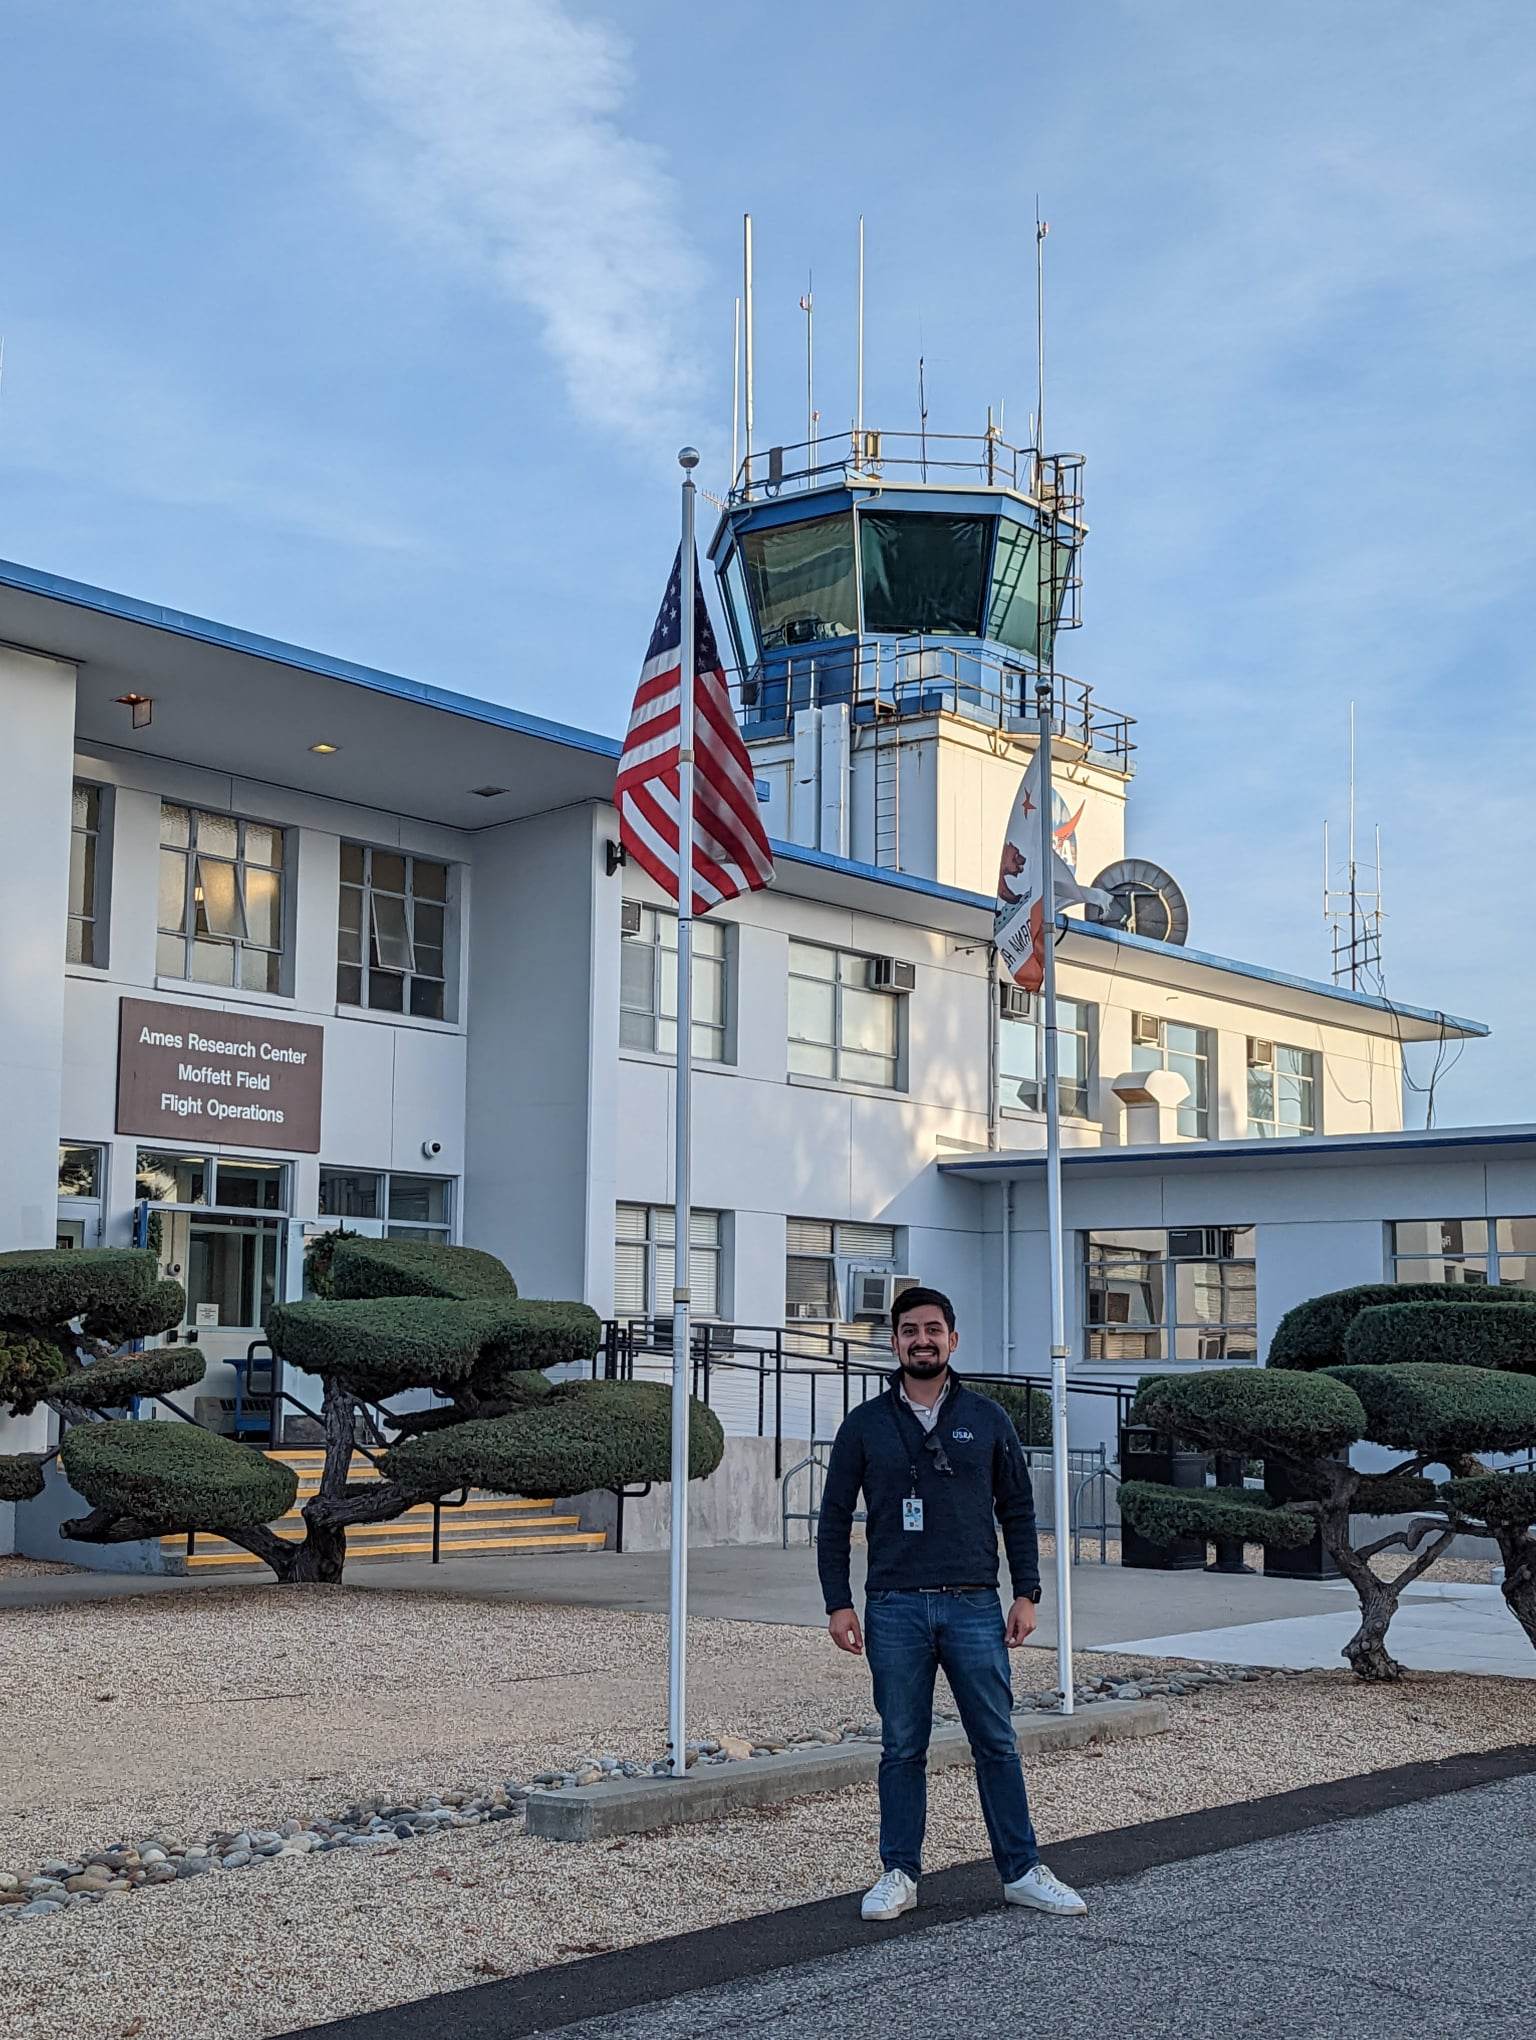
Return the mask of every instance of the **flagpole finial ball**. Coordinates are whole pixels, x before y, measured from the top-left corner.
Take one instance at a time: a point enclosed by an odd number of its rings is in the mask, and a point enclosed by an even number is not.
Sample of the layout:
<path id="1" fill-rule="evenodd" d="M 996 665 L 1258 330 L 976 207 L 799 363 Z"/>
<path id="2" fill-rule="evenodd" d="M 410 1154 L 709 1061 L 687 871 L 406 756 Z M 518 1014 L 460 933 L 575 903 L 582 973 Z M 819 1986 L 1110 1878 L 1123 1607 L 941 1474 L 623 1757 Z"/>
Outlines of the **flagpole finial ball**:
<path id="1" fill-rule="evenodd" d="M 680 466 L 690 472 L 699 465 L 701 456 L 698 450 L 692 446 L 685 446 L 679 452 L 677 457 Z"/>

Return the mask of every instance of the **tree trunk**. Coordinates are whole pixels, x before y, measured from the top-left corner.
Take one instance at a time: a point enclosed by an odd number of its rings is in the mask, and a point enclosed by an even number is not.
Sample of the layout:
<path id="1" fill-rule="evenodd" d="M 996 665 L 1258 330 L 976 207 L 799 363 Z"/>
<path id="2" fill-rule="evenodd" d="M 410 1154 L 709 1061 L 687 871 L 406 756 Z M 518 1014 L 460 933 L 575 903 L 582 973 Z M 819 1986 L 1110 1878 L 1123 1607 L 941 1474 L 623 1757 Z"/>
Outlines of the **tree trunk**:
<path id="1" fill-rule="evenodd" d="M 1522 1527 L 1502 1527 L 1494 1530 L 1505 1569 L 1502 1593 L 1510 1610 L 1532 1643 L 1536 1646 L 1536 1540 Z"/>
<path id="2" fill-rule="evenodd" d="M 1395 1583 L 1384 1583 L 1377 1580 L 1373 1589 L 1356 1586 L 1361 1610 L 1360 1626 L 1344 1647 L 1343 1653 L 1357 1677 L 1374 1682 L 1396 1682 L 1403 1677 L 1403 1668 L 1385 1649 L 1385 1636 L 1397 1606 L 1398 1596 Z"/>
<path id="3" fill-rule="evenodd" d="M 318 1495 L 303 1510 L 307 1532 L 288 1577 L 295 1582 L 336 1584 L 342 1581 L 346 1556 L 346 1524 L 333 1519 L 325 1508 L 316 1509 L 315 1504 L 338 1501 L 345 1495 L 356 1442 L 356 1400 L 333 1376 L 325 1381 L 322 1411 L 325 1431 L 325 1459 Z"/>

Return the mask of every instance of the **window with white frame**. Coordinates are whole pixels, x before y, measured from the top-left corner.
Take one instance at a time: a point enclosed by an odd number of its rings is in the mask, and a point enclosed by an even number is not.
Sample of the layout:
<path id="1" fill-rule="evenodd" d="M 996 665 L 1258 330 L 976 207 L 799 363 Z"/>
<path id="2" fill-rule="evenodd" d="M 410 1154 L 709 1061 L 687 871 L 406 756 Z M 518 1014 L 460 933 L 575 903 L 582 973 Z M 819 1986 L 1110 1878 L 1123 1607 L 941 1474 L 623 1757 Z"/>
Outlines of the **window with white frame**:
<path id="1" fill-rule="evenodd" d="M 420 1018 L 451 1019 L 448 967 L 449 866 L 439 861 L 343 841 L 339 890 L 337 992 L 338 1003 Z"/>
<path id="2" fill-rule="evenodd" d="M 1248 1133 L 1257 1137 L 1297 1137 L 1314 1134 L 1318 1129 L 1316 1105 L 1317 1058 L 1313 1052 L 1280 1043 L 1250 1039 L 1248 1049 L 1247 1088 Z"/>
<path id="3" fill-rule="evenodd" d="M 1211 1138 L 1211 1074 L 1214 1052 L 1212 1030 L 1152 1015 L 1132 1014 L 1132 1069 L 1137 1072 L 1166 1069 L 1184 1077 L 1189 1087 L 1188 1099 L 1178 1108 L 1177 1128 L 1182 1137 L 1202 1140 Z"/>
<path id="4" fill-rule="evenodd" d="M 1393 1222 L 1390 1228 L 1392 1279 L 1397 1282 L 1460 1284 L 1481 1283 L 1536 1289 L 1536 1217 Z"/>
<path id="5" fill-rule="evenodd" d="M 1090 1072 L 1093 1060 L 1093 1032 L 1098 1009 L 1089 1003 L 1060 997 L 1057 1002 L 1058 1026 L 1058 1093 L 1062 1116 L 1086 1121 L 1092 1117 Z M 1044 1111 L 1044 1086 L 1040 1069 L 1041 1039 L 1034 1011 L 1023 1017 L 1003 1016 L 999 1028 L 998 1058 L 1000 1107 L 1004 1111 Z"/>
<path id="6" fill-rule="evenodd" d="M 159 974 L 201 983 L 277 993 L 283 989 L 286 912 L 285 842 L 282 828 L 164 801 L 161 810 L 157 962 Z"/>
<path id="7" fill-rule="evenodd" d="M 58 1204 L 56 1242 L 58 1248 L 80 1248 L 100 1244 L 103 1228 L 102 1222 L 105 1176 L 105 1153 L 100 1145 L 61 1141 L 58 1151 Z"/>
<path id="8" fill-rule="evenodd" d="M 621 1047 L 667 1054 L 675 1053 L 678 1003 L 678 920 L 673 912 L 628 901 L 627 910 L 632 926 L 624 931 L 621 949 Z M 692 1053 L 697 1059 L 724 1063 L 728 1057 L 729 929 L 706 918 L 692 921 Z"/>
<path id="9" fill-rule="evenodd" d="M 101 852 L 104 795 L 102 787 L 76 781 L 72 790 L 72 824 L 66 959 L 70 963 L 98 966 L 106 963 L 103 864 Z"/>
<path id="10" fill-rule="evenodd" d="M 886 1225 L 789 1217 L 786 1222 L 786 1324 L 804 1320 L 835 1325 L 847 1320 L 846 1283 L 851 1266 L 897 1268 L 897 1229 Z"/>
<path id="11" fill-rule="evenodd" d="M 1256 1270 L 1253 1226 L 1088 1232 L 1084 1237 L 1085 1354 L 1089 1360 L 1218 1362 L 1233 1364 L 1257 1361 Z"/>
<path id="12" fill-rule="evenodd" d="M 334 1218 L 344 1226 L 350 1220 L 377 1221 L 385 1236 L 451 1242 L 453 1221 L 453 1178 L 410 1173 L 363 1170 L 321 1165 L 318 1208 L 320 1216 Z"/>
<path id="13" fill-rule="evenodd" d="M 616 1208 L 614 1311 L 618 1318 L 666 1316 L 673 1306 L 676 1228 L 674 1208 L 621 1203 Z M 703 1319 L 717 1319 L 722 1313 L 723 1216 L 717 1211 L 692 1209 L 689 1216 L 689 1282 L 694 1316 Z"/>
<path id="14" fill-rule="evenodd" d="M 888 1089 L 902 1088 L 903 997 L 870 988 L 871 959 L 864 955 L 793 941 L 789 945 L 789 1025 L 788 1066 L 791 1073 L 864 1083 Z"/>

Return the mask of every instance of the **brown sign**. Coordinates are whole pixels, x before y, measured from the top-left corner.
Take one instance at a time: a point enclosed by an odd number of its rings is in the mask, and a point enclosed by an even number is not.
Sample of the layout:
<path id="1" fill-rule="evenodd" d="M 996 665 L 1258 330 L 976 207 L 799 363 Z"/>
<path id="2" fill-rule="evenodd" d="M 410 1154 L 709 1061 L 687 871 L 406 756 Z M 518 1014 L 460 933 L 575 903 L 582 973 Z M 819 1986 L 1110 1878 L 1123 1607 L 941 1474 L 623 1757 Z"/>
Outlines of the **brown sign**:
<path id="1" fill-rule="evenodd" d="M 261 1012 L 226 1012 L 126 998 L 121 1000 L 117 1124 L 118 1132 L 206 1143 L 314 1153 L 320 1149 L 323 1031 L 319 1026 L 294 1023 Z"/>

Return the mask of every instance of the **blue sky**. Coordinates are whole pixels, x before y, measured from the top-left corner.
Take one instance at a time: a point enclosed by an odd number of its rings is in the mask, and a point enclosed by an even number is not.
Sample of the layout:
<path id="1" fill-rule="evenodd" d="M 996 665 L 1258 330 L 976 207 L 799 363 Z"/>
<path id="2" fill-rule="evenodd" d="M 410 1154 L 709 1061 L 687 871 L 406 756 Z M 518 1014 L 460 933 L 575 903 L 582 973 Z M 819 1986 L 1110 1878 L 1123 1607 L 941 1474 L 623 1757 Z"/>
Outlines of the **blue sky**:
<path id="1" fill-rule="evenodd" d="M 1536 19 L 1519 0 L 1232 6 L 1229 0 L 1093 0 L 1077 8 L 733 1 L 712 11 L 663 0 L 170 0 L 136 10 L 97 0 L 6 0 L 1 28 L 0 554 L 613 732 L 620 729 L 673 544 L 675 447 L 696 439 L 716 490 L 727 467 L 731 316 L 743 209 L 757 220 L 759 438 L 801 435 L 801 289 L 815 270 L 820 404 L 830 426 L 851 408 L 854 219 L 868 218 L 868 418 L 909 428 L 921 345 L 934 429 L 979 431 L 990 400 L 1022 424 L 1033 400 L 1032 223 L 1036 190 L 1051 224 L 1048 439 L 1089 455 L 1085 623 L 1060 660 L 1140 721 L 1131 846 L 1180 875 L 1199 946 L 1324 976 L 1320 823 L 1343 820 L 1348 701 L 1359 702 L 1361 825 L 1383 824 L 1390 994 L 1492 1022 L 1439 1085 L 1439 1122 L 1531 1118 L 1536 1032 L 1519 871 L 1532 869 L 1536 503 L 1536 138 Z"/>

